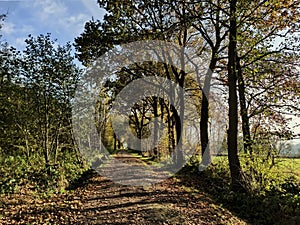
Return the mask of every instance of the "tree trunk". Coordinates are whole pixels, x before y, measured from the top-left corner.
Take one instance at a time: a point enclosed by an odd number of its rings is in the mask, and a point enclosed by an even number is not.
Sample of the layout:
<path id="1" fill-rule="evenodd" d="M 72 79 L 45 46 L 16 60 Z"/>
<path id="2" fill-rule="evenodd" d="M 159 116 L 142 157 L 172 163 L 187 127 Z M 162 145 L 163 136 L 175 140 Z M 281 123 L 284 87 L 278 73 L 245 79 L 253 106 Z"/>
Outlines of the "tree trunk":
<path id="1" fill-rule="evenodd" d="M 176 145 L 174 142 L 174 146 L 176 150 L 176 152 L 174 152 L 176 156 L 176 163 L 178 163 L 181 165 L 183 162 L 184 158 L 182 146 L 182 137 L 181 139 L 182 133 L 182 123 L 183 117 L 179 117 L 181 116 L 177 114 L 179 113 L 177 111 L 173 106 L 172 108 L 173 114 L 172 116 L 175 123 L 176 139 Z M 174 129 L 173 131 L 173 142 L 174 140 L 175 141 L 174 134 Z M 181 112 L 182 108 L 181 110 L 180 108 L 180 114 Z"/>
<path id="2" fill-rule="evenodd" d="M 50 174 L 50 164 L 49 147 L 49 141 L 50 143 L 49 136 L 49 127 L 48 109 L 46 93 L 44 91 L 43 95 L 44 105 L 44 119 L 43 123 L 44 127 L 44 134 L 43 141 L 44 139 L 43 148 L 44 153 L 45 165 L 46 172 L 49 176 Z"/>
<path id="3" fill-rule="evenodd" d="M 236 43 L 237 31 L 236 12 L 236 8 L 237 0 L 230 0 L 230 16 L 231 14 L 230 23 L 229 46 L 228 53 L 229 58 L 228 61 L 228 74 L 229 96 L 229 101 L 228 99 L 229 107 L 229 118 L 228 141 L 228 157 L 231 176 L 231 183 L 233 191 L 244 191 L 242 171 L 238 155 L 237 137 L 238 135 L 238 109 L 237 86 L 237 71 L 236 73 L 237 65 L 236 67 L 237 61 L 237 54 Z"/>
<path id="4" fill-rule="evenodd" d="M 153 139 L 154 145 L 153 154 L 153 158 L 155 159 L 159 158 L 157 147 L 158 137 L 158 120 L 157 122 L 158 116 L 158 99 L 157 97 L 153 97 L 153 112 L 155 120 L 154 121 L 154 129 L 153 133 L 154 131 Z"/>
<path id="5" fill-rule="evenodd" d="M 202 91 L 201 113 L 200 126 L 201 149 L 202 156 L 202 160 L 201 164 L 205 166 L 208 166 L 211 162 L 211 157 L 209 145 L 208 129 L 209 109 L 209 100 L 210 88 L 212 76 L 212 72 L 215 68 L 217 61 L 217 60 L 214 55 L 216 54 L 213 51 L 212 57 L 209 68 L 205 77 L 204 85 Z"/>
<path id="6" fill-rule="evenodd" d="M 250 132 L 249 120 L 248 113 L 246 105 L 245 90 L 245 83 L 243 78 L 242 69 L 240 64 L 240 60 L 241 59 L 237 58 L 237 62 L 238 80 L 238 89 L 239 93 L 240 107 L 242 122 L 243 140 L 244 152 L 252 154 L 252 142 Z"/>
<path id="7" fill-rule="evenodd" d="M 164 120 L 164 115 L 165 117 L 164 110 L 164 99 L 160 98 L 159 97 L 160 112 L 161 114 L 160 115 L 162 123 Z M 168 145 L 167 143 L 168 152 L 170 152 L 169 143 L 169 136 L 168 139 Z M 162 129 L 162 133 L 161 131 L 160 135 L 161 137 L 164 131 Z M 164 151 L 162 152 L 160 152 L 160 155 L 161 157 Z M 169 126 L 168 127 L 168 132 L 169 130 Z M 169 123 L 167 124 L 169 125 Z"/>
<path id="8" fill-rule="evenodd" d="M 114 131 L 113 138 L 114 141 L 113 146 L 114 152 L 116 152 L 117 148 L 117 138 L 115 133 Z"/>
<path id="9" fill-rule="evenodd" d="M 177 155 L 177 165 L 183 165 L 185 159 L 184 158 L 184 152 L 182 138 L 182 134 L 184 127 L 184 116 L 185 112 L 184 110 L 185 106 L 184 97 L 184 91 L 183 91 L 185 80 L 185 64 L 183 54 L 185 53 L 182 53 L 181 61 L 181 65 L 182 69 L 179 74 L 178 81 L 180 87 L 179 92 L 179 115 L 175 108 L 174 109 L 175 120 L 176 134 Z M 185 40 L 187 38 L 184 38 L 184 42 Z"/>

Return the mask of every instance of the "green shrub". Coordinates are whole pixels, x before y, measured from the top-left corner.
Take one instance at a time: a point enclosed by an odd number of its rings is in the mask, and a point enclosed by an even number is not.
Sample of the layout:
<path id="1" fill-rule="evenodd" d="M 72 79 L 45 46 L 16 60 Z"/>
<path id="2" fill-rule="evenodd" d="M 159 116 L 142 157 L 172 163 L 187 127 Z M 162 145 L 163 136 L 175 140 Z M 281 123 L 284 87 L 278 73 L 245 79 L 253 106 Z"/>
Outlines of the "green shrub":
<path id="1" fill-rule="evenodd" d="M 6 194 L 9 193 L 14 193 L 22 191 L 24 189 L 39 192 L 62 192 L 68 186 L 70 181 L 74 179 L 82 173 L 82 172 L 88 168 L 83 167 L 81 163 L 78 163 L 75 154 L 66 152 L 61 154 L 56 165 L 50 166 L 47 171 L 45 167 L 45 163 L 43 157 L 37 154 L 32 154 L 29 158 L 23 155 L 8 156 L 2 155 L 0 159 L 0 193 Z"/>

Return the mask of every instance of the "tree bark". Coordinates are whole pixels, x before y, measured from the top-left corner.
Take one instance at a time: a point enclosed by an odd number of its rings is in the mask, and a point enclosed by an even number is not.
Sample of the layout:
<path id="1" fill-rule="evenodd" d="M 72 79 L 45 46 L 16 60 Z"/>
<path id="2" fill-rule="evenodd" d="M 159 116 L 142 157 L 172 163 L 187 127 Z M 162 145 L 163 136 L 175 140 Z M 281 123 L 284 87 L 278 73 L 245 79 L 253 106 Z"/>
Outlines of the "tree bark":
<path id="1" fill-rule="evenodd" d="M 201 164 L 204 166 L 208 166 L 211 162 L 211 151 L 209 145 L 208 129 L 209 109 L 209 99 L 211 82 L 212 78 L 212 74 L 216 67 L 218 59 L 218 52 L 222 42 L 226 36 L 221 37 L 221 25 L 222 21 L 220 18 L 220 11 L 216 9 L 216 21 L 214 25 L 215 27 L 215 45 L 210 38 L 205 35 L 207 32 L 203 31 L 205 30 L 200 31 L 206 40 L 210 45 L 212 52 L 209 68 L 205 77 L 204 84 L 202 91 L 201 109 L 200 128 L 201 150 L 202 156 L 202 160 Z M 219 7 L 221 3 L 217 0 L 217 6 Z M 200 85 L 200 81 L 198 80 L 198 81 Z"/>
<path id="2" fill-rule="evenodd" d="M 233 191 L 241 191 L 245 190 L 243 184 L 243 180 L 242 171 L 238 155 L 237 137 L 238 135 L 238 108 L 237 85 L 237 54 L 236 43 L 237 31 L 236 12 L 236 8 L 237 0 L 230 0 L 230 16 L 231 14 L 230 23 L 230 31 L 229 38 L 228 57 L 229 55 L 228 64 L 228 74 L 229 96 L 228 102 L 229 104 L 229 118 L 228 141 L 228 157 L 231 176 L 231 183 Z"/>
<path id="3" fill-rule="evenodd" d="M 209 68 L 205 77 L 204 85 L 202 91 L 201 113 L 200 124 L 200 130 L 201 148 L 202 160 L 201 164 L 205 166 L 208 166 L 211 162 L 211 154 L 209 146 L 208 128 L 209 110 L 209 100 L 210 88 L 212 76 L 212 72 L 215 68 L 217 61 L 217 60 L 214 55 L 216 54 L 213 51 L 212 56 L 212 57 Z"/>
<path id="4" fill-rule="evenodd" d="M 154 146 L 155 144 L 153 151 L 153 157 L 154 159 L 158 159 L 159 157 L 157 145 L 158 139 L 158 120 L 157 122 L 158 116 L 158 100 L 160 100 L 156 97 L 153 97 L 153 112 L 155 120 L 154 121 L 154 129 L 153 133 L 154 132 L 153 138 Z"/>
<path id="5" fill-rule="evenodd" d="M 240 107 L 242 122 L 243 140 L 244 152 L 252 154 L 252 143 L 250 131 L 249 118 L 246 104 L 245 89 L 245 83 L 243 77 L 242 69 L 241 67 L 239 58 L 237 58 L 237 62 L 238 80 L 238 87 L 239 95 Z"/>

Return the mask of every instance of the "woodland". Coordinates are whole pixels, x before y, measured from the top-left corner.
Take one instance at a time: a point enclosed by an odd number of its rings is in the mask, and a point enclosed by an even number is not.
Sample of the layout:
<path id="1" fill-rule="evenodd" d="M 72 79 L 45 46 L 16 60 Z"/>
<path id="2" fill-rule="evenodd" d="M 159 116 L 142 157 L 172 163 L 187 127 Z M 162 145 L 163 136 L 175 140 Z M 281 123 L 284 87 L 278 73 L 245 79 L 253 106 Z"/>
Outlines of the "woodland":
<path id="1" fill-rule="evenodd" d="M 29 35 L 25 41 L 26 47 L 22 52 L 1 39 L 1 27 L 8 14 L 1 15 L 0 38 L 0 224 L 290 224 L 300 224 L 300 150 L 293 151 L 289 141 L 300 138 L 290 125 L 291 121 L 300 122 L 300 2 L 292 0 L 192 0 L 188 1 L 180 0 L 97 0 L 99 8 L 106 9 L 103 20 L 90 19 L 85 24 L 83 33 L 74 38 L 74 42 L 61 45 L 48 33 L 37 36 Z M 91 90 L 80 82 L 98 67 L 107 72 L 98 80 L 91 80 L 99 85 L 90 117 L 101 144 L 101 149 L 86 157 L 84 146 L 93 146 L 93 140 L 87 134 L 90 128 L 79 122 L 75 123 L 77 112 L 73 105 L 80 105 L 84 110 L 80 111 L 80 116 L 85 113 L 86 102 L 77 102 L 81 90 Z M 160 168 L 161 162 L 168 168 L 175 164 L 181 164 L 179 168 L 166 178 L 147 186 L 141 185 L 145 177 L 139 177 L 140 186 L 119 183 L 98 172 L 111 157 L 121 164 L 105 170 L 107 174 L 114 174 L 117 167 L 123 177 L 129 175 L 135 179 L 138 175 L 132 174 L 131 167 Z M 163 86 L 169 96 L 148 95 L 138 99 L 131 107 L 127 120 L 128 127 L 120 137 L 115 130 L 117 126 L 123 126 L 114 114 L 121 113 L 124 105 L 118 102 L 118 111 L 112 112 L 120 95 L 126 90 L 127 95 L 133 98 L 144 87 L 125 89 L 142 78 L 159 82 L 158 87 L 162 87 L 161 80 L 172 81 Z M 120 54 L 131 43 L 171 43 L 180 50 L 172 57 L 172 49 L 154 45 L 156 58 L 161 57 L 160 50 L 168 61 L 148 60 L 137 62 Z M 205 69 L 201 77 L 194 73 L 188 58 L 182 57 L 182 48 L 205 61 L 198 64 Z M 117 62 L 128 62 L 116 71 L 109 73 Z M 133 135 L 139 142 L 131 144 L 129 133 Z M 182 68 L 176 67 L 174 62 L 179 59 Z M 141 49 L 134 50 L 126 55 L 137 54 Z M 83 135 L 77 135 L 78 127 Z"/>

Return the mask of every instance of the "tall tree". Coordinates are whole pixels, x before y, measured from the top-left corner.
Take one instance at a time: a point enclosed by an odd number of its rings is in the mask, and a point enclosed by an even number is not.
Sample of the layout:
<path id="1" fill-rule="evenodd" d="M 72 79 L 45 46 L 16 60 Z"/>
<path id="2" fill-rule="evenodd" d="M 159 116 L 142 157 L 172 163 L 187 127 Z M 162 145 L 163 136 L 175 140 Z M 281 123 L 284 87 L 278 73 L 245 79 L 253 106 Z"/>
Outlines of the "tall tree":
<path id="1" fill-rule="evenodd" d="M 239 2 L 238 6 L 239 14 L 237 39 L 238 45 L 238 54 L 237 63 L 238 77 L 239 95 L 244 143 L 244 148 L 245 152 L 252 152 L 252 142 L 250 132 L 251 107 L 252 103 L 248 102 L 268 93 L 272 93 L 272 91 L 279 83 L 274 81 L 274 79 L 280 82 L 279 80 L 289 82 L 295 79 L 295 74 L 291 73 L 295 59 L 294 55 L 297 50 L 297 42 L 294 36 L 295 30 L 299 29 L 299 24 L 297 19 L 299 16 L 299 3 L 292 1 L 280 1 L 275 0 L 271 1 L 252 1 L 251 3 Z M 255 78 L 266 80 L 270 82 L 263 82 L 269 86 L 263 92 L 261 87 L 266 86 L 261 83 L 256 82 L 252 82 L 254 77 L 251 73 L 256 73 Z M 270 97 L 258 108 L 269 108 L 267 102 L 274 106 L 279 104 L 270 103 L 275 99 Z M 282 99 L 286 99 L 286 94 L 290 95 L 292 93 L 285 88 L 278 92 Z M 255 86 L 255 94 L 250 94 Z M 277 66 L 272 62 L 276 61 Z"/>
<path id="2" fill-rule="evenodd" d="M 70 137 L 71 113 L 71 108 L 70 101 L 74 93 L 76 85 L 80 72 L 73 60 L 71 53 L 71 45 L 59 46 L 55 47 L 56 43 L 51 39 L 50 34 L 45 35 L 41 35 L 35 38 L 31 36 L 25 41 L 27 45 L 23 53 L 22 66 L 22 72 L 23 82 L 28 90 L 32 90 L 31 98 L 34 104 L 32 105 L 37 113 L 35 123 L 38 130 L 38 142 L 43 150 L 47 171 L 53 165 L 57 164 L 57 158 L 58 152 L 61 147 L 60 142 L 62 138 Z"/>
<path id="3" fill-rule="evenodd" d="M 19 129 L 18 119 L 21 117 L 17 113 L 20 107 L 20 101 L 23 96 L 23 89 L 16 84 L 19 72 L 19 65 L 20 53 L 13 47 L 9 46 L 7 42 L 2 42 L 0 34 L 0 102 L 0 148 L 3 152 L 7 153 L 16 152 L 21 149 L 24 141 L 25 140 L 27 146 L 27 132 Z M 5 19 L 6 15 L 2 14 L 4 15 L 0 15 L 0 31 L 2 26 L 2 21 Z"/>
<path id="4" fill-rule="evenodd" d="M 230 0 L 230 31 L 229 35 L 228 58 L 228 77 L 229 95 L 228 99 L 229 107 L 229 116 L 228 139 L 228 157 L 230 170 L 231 174 L 232 186 L 233 190 L 239 191 L 244 189 L 242 179 L 243 179 L 241 166 L 238 155 L 237 137 L 238 135 L 238 108 L 237 85 L 237 32 L 237 0 Z"/>

